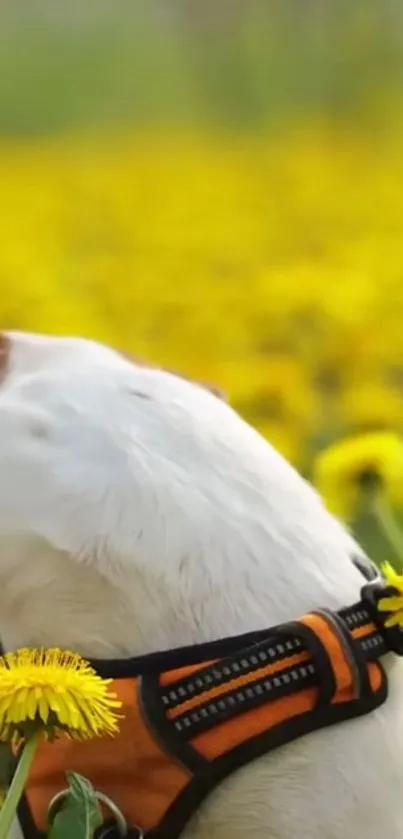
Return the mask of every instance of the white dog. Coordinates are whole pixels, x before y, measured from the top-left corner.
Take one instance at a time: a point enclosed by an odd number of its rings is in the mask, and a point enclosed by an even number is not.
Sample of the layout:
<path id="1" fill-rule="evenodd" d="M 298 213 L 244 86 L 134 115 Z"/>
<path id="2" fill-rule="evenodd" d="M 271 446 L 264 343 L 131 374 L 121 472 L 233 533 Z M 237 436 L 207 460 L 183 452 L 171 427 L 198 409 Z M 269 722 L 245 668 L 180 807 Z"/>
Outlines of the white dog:
<path id="1" fill-rule="evenodd" d="M 6 650 L 24 645 L 65 646 L 93 658 L 126 657 L 270 627 L 322 606 L 335 610 L 358 599 L 363 578 L 350 559 L 359 549 L 341 526 L 330 516 L 315 493 L 275 451 L 226 404 L 204 388 L 161 370 L 138 366 L 110 348 L 85 340 L 9 332 L 1 338 L 0 431 L 0 638 Z M 356 839 L 403 839 L 403 667 L 397 658 L 387 662 L 389 698 L 381 708 L 371 714 L 310 734 L 274 751 L 235 772 L 211 793 L 183 832 L 183 839 Z"/>

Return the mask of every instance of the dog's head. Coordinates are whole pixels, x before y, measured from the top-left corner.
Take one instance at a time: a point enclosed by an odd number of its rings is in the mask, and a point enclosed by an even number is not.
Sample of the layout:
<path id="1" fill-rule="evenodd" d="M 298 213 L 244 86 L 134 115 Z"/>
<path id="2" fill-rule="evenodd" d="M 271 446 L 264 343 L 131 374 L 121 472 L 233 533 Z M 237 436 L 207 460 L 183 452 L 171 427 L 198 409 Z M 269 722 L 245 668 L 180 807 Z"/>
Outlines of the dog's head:
<path id="1" fill-rule="evenodd" d="M 41 534 L 59 548 L 87 561 L 110 548 L 119 555 L 132 550 L 132 539 L 146 528 L 147 512 L 155 523 L 161 503 L 158 476 L 163 484 L 165 469 L 174 468 L 179 479 L 186 462 L 196 457 L 197 418 L 201 427 L 216 422 L 222 409 L 217 390 L 152 366 L 95 342 L 74 338 L 57 338 L 20 333 L 5 333 L 0 338 L 0 535 L 17 533 Z M 123 509 L 125 504 L 130 512 L 125 523 Z M 142 509 L 147 495 L 150 510 Z"/>
<path id="2" fill-rule="evenodd" d="M 199 479 L 203 485 L 209 476 L 208 439 L 211 430 L 224 425 L 226 408 L 218 390 L 149 365 L 97 342 L 76 338 L 60 338 L 8 331 L 0 336 L 0 635 L 4 621 L 21 625 L 30 618 L 39 628 L 44 617 L 43 600 L 79 599 L 94 591 L 104 609 L 110 609 L 108 583 L 121 589 L 131 586 L 132 598 L 147 601 L 142 582 L 155 600 L 174 555 L 180 563 L 190 552 L 190 542 L 196 537 L 197 521 L 207 516 L 206 502 L 199 498 Z M 148 585 L 146 566 L 157 579 Z M 147 563 L 149 558 L 158 559 L 159 570 Z M 91 638 L 90 624 L 86 631 Z"/>
<path id="3" fill-rule="evenodd" d="M 276 452 L 225 403 L 205 387 L 158 368 L 149 367 L 94 341 L 8 332 L 0 338 L 0 634 L 10 634 L 10 643 L 75 643 L 90 654 L 119 649 L 126 653 L 204 638 L 207 628 L 212 636 L 264 625 L 299 607 L 303 593 L 327 584 L 331 593 L 343 570 L 347 583 L 359 575 L 352 566 L 346 571 L 348 537 L 326 512 L 313 491 Z M 54 624 L 58 614 L 65 633 L 59 638 Z M 136 616 L 135 636 L 127 621 L 131 614 Z M 80 643 L 85 632 L 88 645 Z"/>

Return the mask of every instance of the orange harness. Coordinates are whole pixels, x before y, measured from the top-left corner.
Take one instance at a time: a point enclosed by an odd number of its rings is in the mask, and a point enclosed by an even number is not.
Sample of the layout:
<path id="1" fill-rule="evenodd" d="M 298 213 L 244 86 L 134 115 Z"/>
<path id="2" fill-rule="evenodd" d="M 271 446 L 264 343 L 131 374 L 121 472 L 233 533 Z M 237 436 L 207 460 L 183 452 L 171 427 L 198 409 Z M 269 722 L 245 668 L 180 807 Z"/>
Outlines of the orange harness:
<path id="1" fill-rule="evenodd" d="M 123 704 L 124 718 L 117 738 L 80 743 L 62 737 L 55 743 L 40 746 L 19 816 L 25 839 L 39 839 L 46 828 L 49 801 L 66 786 L 66 770 L 78 772 L 90 780 L 96 789 L 109 796 L 126 817 L 130 839 L 144 835 L 149 839 L 177 839 L 201 802 L 220 781 L 238 768 L 277 747 L 314 730 L 369 712 L 382 704 L 387 697 L 387 680 L 378 659 L 390 650 L 403 653 L 403 636 L 398 628 L 386 629 L 376 609 L 376 600 L 385 590 L 373 583 L 364 587 L 361 601 L 337 613 L 324 610 L 307 614 L 298 621 L 249 635 L 125 661 L 94 663 L 101 675 L 115 678 L 114 687 Z M 123 835 L 107 821 L 100 835 L 109 837 Z"/>

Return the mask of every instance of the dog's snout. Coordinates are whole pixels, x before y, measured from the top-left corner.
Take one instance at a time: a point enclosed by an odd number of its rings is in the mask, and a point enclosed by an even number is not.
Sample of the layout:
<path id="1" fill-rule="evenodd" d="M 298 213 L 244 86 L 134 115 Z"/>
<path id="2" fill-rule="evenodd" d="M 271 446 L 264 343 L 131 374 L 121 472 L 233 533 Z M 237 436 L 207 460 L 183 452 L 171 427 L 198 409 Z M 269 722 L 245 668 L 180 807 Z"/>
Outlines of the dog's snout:
<path id="1" fill-rule="evenodd" d="M 7 372 L 10 354 L 10 346 L 11 342 L 7 335 L 0 333 L 0 383 L 4 378 Z"/>

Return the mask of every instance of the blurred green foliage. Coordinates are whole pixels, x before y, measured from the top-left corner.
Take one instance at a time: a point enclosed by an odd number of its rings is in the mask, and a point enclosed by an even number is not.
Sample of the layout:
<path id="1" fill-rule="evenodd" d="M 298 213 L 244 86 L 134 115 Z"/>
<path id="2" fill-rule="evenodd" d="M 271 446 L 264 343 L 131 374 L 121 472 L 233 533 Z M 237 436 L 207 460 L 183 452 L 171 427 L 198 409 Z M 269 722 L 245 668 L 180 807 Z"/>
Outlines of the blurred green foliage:
<path id="1" fill-rule="evenodd" d="M 391 0 L 303 0 L 250 0 L 243 2 L 180 0 L 117 0 L 113 3 L 84 4 L 85 10 L 72 0 L 64 6 L 59 0 L 41 2 L 17 0 L 3 3 L 0 9 L 0 132 L 7 134 L 47 133 L 73 126 L 152 122 L 193 121 L 231 127 L 273 127 L 283 118 L 318 109 L 332 119 L 347 114 L 350 120 L 376 122 L 378 127 L 392 119 L 388 100 L 403 90 L 403 8 Z"/>

